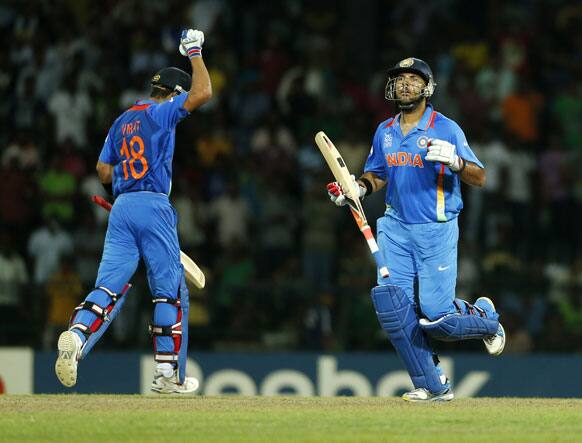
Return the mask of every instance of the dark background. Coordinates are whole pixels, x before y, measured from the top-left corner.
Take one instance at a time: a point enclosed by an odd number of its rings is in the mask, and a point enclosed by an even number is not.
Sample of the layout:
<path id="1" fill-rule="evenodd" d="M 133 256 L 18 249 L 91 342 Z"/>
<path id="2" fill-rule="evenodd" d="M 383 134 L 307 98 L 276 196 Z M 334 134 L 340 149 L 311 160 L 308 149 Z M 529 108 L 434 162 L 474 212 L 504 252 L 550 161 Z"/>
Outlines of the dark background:
<path id="1" fill-rule="evenodd" d="M 510 338 L 506 352 L 582 351 L 581 155 L 582 91 L 582 4 L 568 1 L 287 1 L 139 1 L 135 0 L 5 1 L 0 1 L 0 292 L 0 345 L 21 345 L 52 349 L 72 310 L 93 286 L 102 248 L 107 214 L 90 202 L 90 195 L 103 192 L 93 170 L 106 134 L 114 119 L 137 99 L 148 97 L 150 76 L 164 66 L 190 66 L 176 51 L 181 28 L 201 28 L 207 37 L 202 51 L 213 82 L 214 98 L 177 128 L 172 201 L 180 214 L 181 247 L 205 269 L 208 288 L 191 293 L 191 346 L 215 350 L 242 349 L 351 351 L 384 349 L 389 346 L 378 326 L 368 295 L 376 277 L 367 249 L 346 209 L 338 209 L 328 201 L 324 186 L 332 178 L 312 140 L 322 128 L 334 140 L 354 174 L 361 171 L 376 126 L 396 111 L 382 96 L 388 68 L 405 57 L 416 56 L 430 63 L 438 85 L 432 101 L 438 110 L 461 124 L 475 153 L 487 165 L 488 183 L 484 189 L 463 189 L 465 208 L 460 220 L 458 296 L 472 301 L 483 294 L 494 299 Z M 110 348 L 150 349 L 147 327 L 151 311 L 145 274 L 141 266 L 123 311 L 104 340 Z M 370 221 L 382 215 L 384 198 L 378 194 L 364 202 Z M 478 350 L 481 343 L 439 344 L 444 349 Z"/>

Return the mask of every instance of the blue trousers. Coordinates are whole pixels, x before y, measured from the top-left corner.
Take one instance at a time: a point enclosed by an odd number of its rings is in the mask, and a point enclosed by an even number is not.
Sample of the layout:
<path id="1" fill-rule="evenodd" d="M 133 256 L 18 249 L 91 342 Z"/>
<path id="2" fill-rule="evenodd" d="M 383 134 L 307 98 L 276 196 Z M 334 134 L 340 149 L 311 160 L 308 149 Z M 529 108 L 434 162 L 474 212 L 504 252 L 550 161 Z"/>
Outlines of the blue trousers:
<path id="1" fill-rule="evenodd" d="M 113 206 L 109 220 L 102 259 L 99 268 L 95 286 L 104 287 L 118 294 L 136 271 L 140 258 L 144 260 L 151 294 L 155 298 L 165 298 L 176 300 L 179 296 L 179 291 L 183 276 L 183 269 L 180 262 L 180 251 L 177 233 L 177 214 L 166 195 L 149 192 L 134 192 L 120 195 Z M 154 312 L 153 324 L 159 326 L 170 326 L 177 322 L 179 308 L 169 303 L 157 303 Z M 156 352 L 171 353 L 175 351 L 173 338 L 169 336 L 156 336 L 155 341 Z M 111 302 L 104 290 L 93 290 L 85 300 L 103 307 Z M 80 323 L 86 326 L 91 326 L 97 317 L 94 313 L 86 310 L 80 310 L 74 319 L 74 323 Z M 187 317 L 183 321 L 187 329 Z"/>
<path id="2" fill-rule="evenodd" d="M 454 303 L 457 272 L 457 245 L 459 234 L 457 219 L 442 223 L 412 224 L 406 224 L 390 216 L 385 216 L 377 220 L 377 238 L 381 254 L 390 271 L 389 284 L 401 287 L 412 303 L 414 301 L 414 280 L 418 275 L 420 311 L 431 321 L 458 311 Z M 386 280 L 378 276 L 378 285 L 386 284 Z"/>

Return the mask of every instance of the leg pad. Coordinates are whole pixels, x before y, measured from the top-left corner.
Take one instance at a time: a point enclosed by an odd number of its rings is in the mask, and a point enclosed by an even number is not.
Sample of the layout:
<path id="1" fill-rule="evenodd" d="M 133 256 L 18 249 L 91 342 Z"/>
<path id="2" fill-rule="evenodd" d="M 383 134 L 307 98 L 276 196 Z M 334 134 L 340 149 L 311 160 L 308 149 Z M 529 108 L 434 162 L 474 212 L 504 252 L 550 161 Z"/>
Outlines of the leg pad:
<path id="1" fill-rule="evenodd" d="M 443 341 L 456 341 L 470 339 L 483 339 L 492 335 L 496 334 L 499 326 L 498 315 L 495 311 L 487 312 L 477 306 L 471 305 L 463 300 L 455 299 L 455 303 L 458 312 L 446 315 L 434 321 L 426 319 L 420 319 L 420 327 L 429 335 L 434 338 Z"/>
<path id="2" fill-rule="evenodd" d="M 437 394 L 444 392 L 450 387 L 447 381 L 442 380 L 435 362 L 434 354 L 423 331 L 419 326 L 418 317 L 416 313 L 415 306 L 400 287 L 390 285 L 373 287 L 371 294 L 380 325 L 386 332 L 391 342 L 407 369 L 415 388 L 424 388 L 432 393 Z"/>

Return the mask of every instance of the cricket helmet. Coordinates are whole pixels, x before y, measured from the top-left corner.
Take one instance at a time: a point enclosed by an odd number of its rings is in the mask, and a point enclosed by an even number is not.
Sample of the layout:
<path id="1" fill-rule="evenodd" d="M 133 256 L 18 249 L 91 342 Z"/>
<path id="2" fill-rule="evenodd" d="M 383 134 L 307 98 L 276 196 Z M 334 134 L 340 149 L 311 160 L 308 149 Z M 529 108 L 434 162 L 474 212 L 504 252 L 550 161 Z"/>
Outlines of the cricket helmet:
<path id="1" fill-rule="evenodd" d="M 436 85 L 431 68 L 426 62 L 417 58 L 411 57 L 400 61 L 395 66 L 388 70 L 388 78 L 385 90 L 385 98 L 390 101 L 396 101 L 401 108 L 411 108 L 423 98 L 429 98 L 433 95 Z M 420 90 L 417 98 L 412 102 L 405 105 L 401 103 L 396 94 L 396 83 L 398 76 L 403 73 L 413 73 L 419 75 L 425 82 L 425 86 Z"/>
<path id="2" fill-rule="evenodd" d="M 191 76 L 181 69 L 174 67 L 168 67 L 160 70 L 151 78 L 151 85 L 154 87 L 159 87 L 167 89 L 171 91 L 185 92 L 189 91 L 191 84 Z"/>

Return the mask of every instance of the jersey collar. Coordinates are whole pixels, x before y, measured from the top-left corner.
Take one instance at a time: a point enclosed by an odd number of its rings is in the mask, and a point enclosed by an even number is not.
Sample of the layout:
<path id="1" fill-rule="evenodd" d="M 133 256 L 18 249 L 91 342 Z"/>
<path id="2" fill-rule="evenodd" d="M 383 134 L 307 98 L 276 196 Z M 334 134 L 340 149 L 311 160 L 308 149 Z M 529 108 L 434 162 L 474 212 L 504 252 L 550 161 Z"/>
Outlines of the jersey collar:
<path id="1" fill-rule="evenodd" d="M 437 113 L 433 110 L 433 106 L 429 103 L 427 103 L 426 108 L 420 120 L 415 129 L 426 131 L 433 123 Z M 400 126 L 401 113 L 398 113 L 394 119 L 394 123 L 398 126 Z"/>
<path id="2" fill-rule="evenodd" d="M 427 131 L 434 121 L 435 116 L 436 118 L 436 113 L 433 109 L 433 107 L 431 104 L 427 103 L 426 108 L 424 112 L 422 117 L 417 126 L 418 129 L 423 131 Z"/>
<path id="3" fill-rule="evenodd" d="M 137 100 L 135 103 L 135 105 L 151 104 L 155 104 L 157 102 L 155 101 L 150 99 L 146 99 L 144 100 Z"/>

